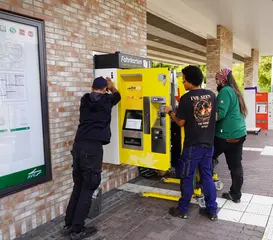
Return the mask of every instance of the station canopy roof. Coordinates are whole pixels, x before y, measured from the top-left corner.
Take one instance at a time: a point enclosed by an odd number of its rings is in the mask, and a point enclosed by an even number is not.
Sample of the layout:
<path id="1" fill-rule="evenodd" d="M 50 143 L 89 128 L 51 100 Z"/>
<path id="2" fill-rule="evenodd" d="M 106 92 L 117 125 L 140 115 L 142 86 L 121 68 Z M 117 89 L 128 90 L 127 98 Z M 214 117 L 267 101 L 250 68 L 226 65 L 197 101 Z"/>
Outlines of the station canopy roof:
<path id="1" fill-rule="evenodd" d="M 273 56 L 273 1 L 271 0 L 167 0 L 147 0 L 147 6 L 148 10 L 147 17 L 147 53 L 148 57 L 156 61 L 178 65 L 185 64 L 192 64 L 201 65 L 206 63 L 206 40 L 210 38 L 216 38 L 217 34 L 217 25 L 221 24 L 233 32 L 233 59 L 234 63 L 242 63 L 245 57 L 251 56 L 251 49 L 254 48 L 258 50 L 261 56 Z"/>

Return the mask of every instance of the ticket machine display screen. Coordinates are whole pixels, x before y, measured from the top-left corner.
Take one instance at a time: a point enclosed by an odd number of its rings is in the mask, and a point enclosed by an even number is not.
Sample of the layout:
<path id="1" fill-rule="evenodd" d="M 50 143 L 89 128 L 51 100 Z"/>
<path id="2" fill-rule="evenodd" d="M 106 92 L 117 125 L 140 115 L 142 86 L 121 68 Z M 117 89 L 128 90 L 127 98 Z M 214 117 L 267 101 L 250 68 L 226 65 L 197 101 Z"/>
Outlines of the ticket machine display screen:
<path id="1" fill-rule="evenodd" d="M 142 131 L 142 110 L 126 110 L 124 122 L 123 129 L 126 130 L 131 130 Z"/>

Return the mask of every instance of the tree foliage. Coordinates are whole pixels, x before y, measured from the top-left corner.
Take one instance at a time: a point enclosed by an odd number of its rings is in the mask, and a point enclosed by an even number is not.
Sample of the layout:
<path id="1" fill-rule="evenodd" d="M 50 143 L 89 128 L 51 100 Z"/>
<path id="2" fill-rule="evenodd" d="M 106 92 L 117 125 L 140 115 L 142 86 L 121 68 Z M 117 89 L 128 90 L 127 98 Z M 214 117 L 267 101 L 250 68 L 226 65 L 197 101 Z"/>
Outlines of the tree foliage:
<path id="1" fill-rule="evenodd" d="M 204 82 L 206 85 L 206 65 L 199 65 L 198 67 L 200 68 L 203 74 L 204 78 Z"/>
<path id="2" fill-rule="evenodd" d="M 178 65 L 180 66 L 174 65 L 161 63 L 153 61 L 152 63 L 152 67 L 155 68 L 169 68 L 171 70 L 176 70 L 177 72 L 181 72 L 182 70 L 186 65 Z"/>
<path id="3" fill-rule="evenodd" d="M 234 77 L 237 83 L 240 90 L 243 91 L 244 89 L 244 64 L 233 64 L 232 71 Z"/>
<path id="4" fill-rule="evenodd" d="M 261 57 L 259 65 L 259 69 L 258 72 L 259 76 L 259 80 L 258 85 L 261 91 L 270 91 L 271 87 L 271 74 L 272 62 L 272 58 L 271 56 L 269 57 Z"/>

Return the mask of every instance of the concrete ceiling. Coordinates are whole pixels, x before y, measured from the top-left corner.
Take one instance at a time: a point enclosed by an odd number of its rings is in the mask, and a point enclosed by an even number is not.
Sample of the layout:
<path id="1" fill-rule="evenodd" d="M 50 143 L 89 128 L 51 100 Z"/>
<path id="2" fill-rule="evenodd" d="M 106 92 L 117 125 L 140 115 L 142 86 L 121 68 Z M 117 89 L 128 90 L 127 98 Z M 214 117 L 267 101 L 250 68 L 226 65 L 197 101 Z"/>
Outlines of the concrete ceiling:
<path id="1" fill-rule="evenodd" d="M 196 11 L 213 23 L 223 25 L 233 32 L 235 38 L 252 48 L 258 49 L 261 56 L 266 56 L 273 55 L 273 46 L 272 42 L 273 36 L 273 30 L 272 26 L 273 20 L 273 0 L 200 0 L 180 0 L 180 1 Z"/>
<path id="2" fill-rule="evenodd" d="M 206 48 L 206 39 L 216 37 L 217 24 L 222 24 L 234 33 L 233 44 L 234 56 L 234 63 L 241 63 L 244 57 L 251 55 L 251 48 L 257 48 L 262 56 L 269 55 L 273 55 L 273 44 L 271 43 L 273 38 L 273 29 L 270 24 L 273 23 L 273 15 L 270 15 L 273 10 L 273 0 L 169 0 L 167 3 L 166 0 L 148 0 L 147 5 L 148 11 L 147 15 L 148 31 L 147 37 L 148 41 L 148 57 L 154 59 L 176 64 L 182 63 L 199 64 L 205 64 Z"/>
<path id="3" fill-rule="evenodd" d="M 201 65 L 206 64 L 206 39 L 197 35 L 178 26 L 166 20 L 156 16 L 148 12 L 147 15 L 147 21 L 148 25 L 147 30 L 147 51 L 148 57 L 154 60 L 167 63 L 172 63 L 176 65 L 187 64 L 197 65 Z M 234 53 L 234 62 L 242 61 L 244 59 Z"/>

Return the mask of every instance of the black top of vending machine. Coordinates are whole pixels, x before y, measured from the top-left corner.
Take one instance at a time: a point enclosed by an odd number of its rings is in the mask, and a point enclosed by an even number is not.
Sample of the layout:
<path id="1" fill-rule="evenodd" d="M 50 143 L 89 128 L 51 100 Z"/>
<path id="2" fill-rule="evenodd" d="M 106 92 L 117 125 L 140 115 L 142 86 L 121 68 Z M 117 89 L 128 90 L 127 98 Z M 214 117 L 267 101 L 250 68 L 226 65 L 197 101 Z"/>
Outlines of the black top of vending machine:
<path id="1" fill-rule="evenodd" d="M 115 54 L 109 54 L 95 55 L 94 57 L 95 69 L 104 69 L 113 68 L 122 69 L 143 68 L 151 68 L 152 66 L 152 61 L 149 59 L 137 56 L 127 55 L 129 54 L 125 54 L 118 52 L 113 53 Z"/>

